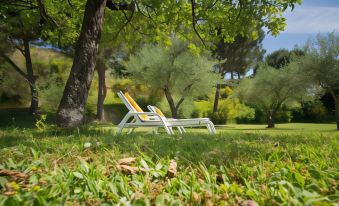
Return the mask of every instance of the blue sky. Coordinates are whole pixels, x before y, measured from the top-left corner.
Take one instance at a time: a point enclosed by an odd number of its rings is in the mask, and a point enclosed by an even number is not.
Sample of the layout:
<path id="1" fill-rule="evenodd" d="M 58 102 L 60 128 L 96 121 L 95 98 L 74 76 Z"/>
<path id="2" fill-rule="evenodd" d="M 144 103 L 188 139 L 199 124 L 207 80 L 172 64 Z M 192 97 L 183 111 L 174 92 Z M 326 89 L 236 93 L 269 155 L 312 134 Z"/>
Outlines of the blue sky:
<path id="1" fill-rule="evenodd" d="M 280 35 L 276 37 L 273 37 L 268 34 L 265 38 L 263 42 L 263 47 L 267 50 L 266 55 L 280 48 L 293 49 L 296 44 L 301 46 L 305 43 L 307 39 L 311 38 L 315 38 L 318 33 L 326 33 L 334 31 L 339 32 L 339 0 L 303 0 L 302 5 L 298 6 L 291 12 L 290 10 L 286 11 L 284 15 L 287 20 L 287 25 L 284 31 L 280 33 Z"/>

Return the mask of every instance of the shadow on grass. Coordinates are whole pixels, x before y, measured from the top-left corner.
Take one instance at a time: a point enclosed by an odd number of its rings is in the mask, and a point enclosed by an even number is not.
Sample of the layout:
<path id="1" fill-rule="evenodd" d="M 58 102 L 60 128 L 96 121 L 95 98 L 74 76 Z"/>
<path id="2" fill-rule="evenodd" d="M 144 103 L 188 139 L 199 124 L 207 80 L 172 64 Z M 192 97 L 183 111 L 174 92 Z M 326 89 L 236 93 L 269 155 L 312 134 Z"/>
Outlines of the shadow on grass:
<path id="1" fill-rule="evenodd" d="M 289 158 L 288 153 L 296 153 L 293 151 L 302 151 L 305 146 L 313 148 L 325 152 L 335 150 L 334 148 L 337 144 L 337 139 L 334 135 L 318 134 L 308 135 L 296 134 L 291 135 L 285 134 L 274 135 L 253 133 L 232 133 L 224 131 L 216 135 L 211 135 L 204 133 L 198 133 L 190 132 L 184 135 L 180 135 L 170 136 L 166 134 L 146 134 L 145 132 L 128 135 L 115 135 L 112 126 L 108 124 L 99 129 L 94 125 L 69 130 L 51 129 L 45 132 L 31 129 L 26 129 L 8 128 L 0 132 L 0 155 L 1 149 L 6 148 L 13 150 L 10 148 L 22 145 L 26 147 L 31 147 L 41 152 L 61 154 L 66 153 L 75 146 L 78 153 L 81 156 L 83 149 L 84 142 L 90 142 L 94 145 L 99 142 L 102 149 L 106 151 L 117 151 L 116 154 L 132 156 L 138 156 L 142 153 L 154 158 L 174 158 L 185 164 L 195 164 L 202 162 L 208 165 L 212 164 L 219 165 L 237 162 L 252 162 L 251 160 L 266 158 L 272 154 L 277 153 L 277 158 Z M 110 129 L 102 129 L 106 126 Z M 100 156 L 100 151 L 96 151 Z"/>

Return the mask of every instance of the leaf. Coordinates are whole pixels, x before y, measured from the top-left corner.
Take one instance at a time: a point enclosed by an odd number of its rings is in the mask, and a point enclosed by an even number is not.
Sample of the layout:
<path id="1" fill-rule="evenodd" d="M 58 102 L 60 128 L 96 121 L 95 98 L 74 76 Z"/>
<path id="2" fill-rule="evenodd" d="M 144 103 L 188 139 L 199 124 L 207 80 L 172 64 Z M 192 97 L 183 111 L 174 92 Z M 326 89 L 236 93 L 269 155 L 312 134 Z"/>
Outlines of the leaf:
<path id="1" fill-rule="evenodd" d="M 84 177 L 81 173 L 77 172 L 73 172 L 73 175 L 78 178 L 81 179 L 85 178 Z"/>
<path id="2" fill-rule="evenodd" d="M 171 160 L 170 163 L 167 173 L 167 177 L 172 178 L 176 176 L 177 170 L 177 164 L 175 160 Z"/>
<path id="3" fill-rule="evenodd" d="M 161 163 L 158 163 L 155 168 L 157 170 L 161 170 L 163 166 Z"/>
<path id="4" fill-rule="evenodd" d="M 81 164 L 81 168 L 87 173 L 89 173 L 89 167 L 87 162 L 80 158 L 79 157 Z"/>
<path id="5" fill-rule="evenodd" d="M 305 185 L 305 181 L 303 177 L 300 173 L 296 172 L 295 174 L 294 172 L 294 177 L 298 183 L 299 184 L 303 187 Z"/>
<path id="6" fill-rule="evenodd" d="M 17 182 L 18 181 L 23 181 L 27 180 L 28 176 L 29 177 L 26 173 L 18 172 L 20 171 L 9 170 L 3 169 L 5 170 L 0 170 L 0 176 L 7 176 L 11 178 L 12 180 Z"/>
<path id="7" fill-rule="evenodd" d="M 2 177 L 0 177 L 0 187 L 4 187 L 8 181 L 6 178 Z"/>
<path id="8" fill-rule="evenodd" d="M 165 199 L 164 195 L 161 195 L 157 196 L 155 203 L 156 206 L 160 206 L 165 205 Z"/>
<path id="9" fill-rule="evenodd" d="M 126 174 L 136 174 L 139 170 L 139 168 L 126 165 L 117 165 L 118 170 Z"/>
<path id="10" fill-rule="evenodd" d="M 148 165 L 144 159 L 141 159 L 140 162 L 141 165 L 144 169 L 149 170 L 149 166 Z"/>
<path id="11" fill-rule="evenodd" d="M 74 191 L 75 194 L 77 194 L 81 192 L 81 188 L 75 188 Z"/>
<path id="12" fill-rule="evenodd" d="M 136 159 L 135 157 L 129 157 L 125 158 L 118 160 L 118 164 L 121 165 L 130 165 L 134 163 L 135 163 Z"/>

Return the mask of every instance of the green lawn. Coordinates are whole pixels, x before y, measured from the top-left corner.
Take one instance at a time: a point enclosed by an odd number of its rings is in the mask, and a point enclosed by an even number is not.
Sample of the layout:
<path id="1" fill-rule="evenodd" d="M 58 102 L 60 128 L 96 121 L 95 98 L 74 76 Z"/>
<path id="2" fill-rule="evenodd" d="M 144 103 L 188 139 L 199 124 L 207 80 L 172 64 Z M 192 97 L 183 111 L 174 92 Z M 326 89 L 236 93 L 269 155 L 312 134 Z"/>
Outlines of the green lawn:
<path id="1" fill-rule="evenodd" d="M 63 131 L 49 126 L 44 130 L 9 127 L 0 129 L 0 170 L 5 169 L 23 172 L 28 178 L 18 179 L 0 176 L 0 205 L 105 205 L 188 205 L 253 205 L 254 201 L 260 205 L 336 205 L 339 200 L 338 184 L 339 174 L 338 144 L 339 132 L 334 130 L 335 124 L 278 124 L 276 129 L 265 129 L 265 125 L 230 125 L 217 127 L 218 135 L 208 135 L 203 129 L 189 129 L 186 135 L 169 136 L 163 133 L 158 135 L 149 134 L 142 128 L 132 135 L 115 135 L 116 128 L 110 124 L 92 124 L 85 127 L 73 130 Z M 133 156 L 138 159 L 131 165 L 143 170 L 132 175 L 118 169 L 117 162 L 120 158 Z M 177 174 L 172 178 L 167 175 L 171 158 L 178 163 Z"/>

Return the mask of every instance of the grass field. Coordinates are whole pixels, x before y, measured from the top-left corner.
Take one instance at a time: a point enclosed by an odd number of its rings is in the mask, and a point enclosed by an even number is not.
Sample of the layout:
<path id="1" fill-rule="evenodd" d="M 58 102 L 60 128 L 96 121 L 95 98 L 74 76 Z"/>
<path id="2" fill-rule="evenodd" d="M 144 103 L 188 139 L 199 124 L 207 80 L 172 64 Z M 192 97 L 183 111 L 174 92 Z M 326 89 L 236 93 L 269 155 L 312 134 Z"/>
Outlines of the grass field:
<path id="1" fill-rule="evenodd" d="M 12 127 L 0 128 L 0 171 L 18 172 L 10 175 L 0 175 L 0 205 L 148 205 L 307 205 L 338 205 L 339 197 L 338 187 L 339 173 L 338 145 L 339 132 L 334 130 L 335 124 L 278 124 L 276 129 L 265 129 L 265 125 L 230 125 L 217 127 L 218 135 L 208 135 L 203 129 L 190 129 L 186 135 L 169 136 L 165 134 L 153 135 L 142 129 L 131 135 L 115 135 L 116 128 L 109 124 L 94 124 L 74 130 L 64 131 L 48 126 L 37 129 L 27 129 Z M 127 170 L 117 163 L 123 157 L 135 157 L 136 159 Z M 173 159 L 177 164 L 177 173 L 173 172 Z"/>

